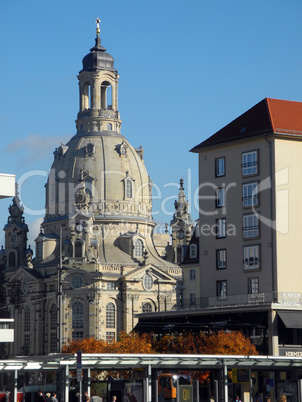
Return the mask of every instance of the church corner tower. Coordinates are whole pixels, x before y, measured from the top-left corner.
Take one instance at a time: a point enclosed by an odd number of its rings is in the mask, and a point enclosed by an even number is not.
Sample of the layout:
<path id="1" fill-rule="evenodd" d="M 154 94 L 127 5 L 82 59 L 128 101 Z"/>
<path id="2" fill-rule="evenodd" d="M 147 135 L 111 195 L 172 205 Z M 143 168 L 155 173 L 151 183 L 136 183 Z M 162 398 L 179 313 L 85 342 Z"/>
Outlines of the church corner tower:
<path id="1" fill-rule="evenodd" d="M 134 148 L 122 134 L 120 114 L 118 110 L 118 84 L 119 76 L 114 66 L 114 59 L 101 44 L 99 22 L 98 18 L 94 48 L 82 59 L 82 68 L 78 74 L 79 90 L 79 109 L 76 121 L 76 134 L 65 144 L 61 144 L 54 150 L 54 158 L 46 185 L 45 215 L 40 232 L 36 239 L 36 253 L 32 268 L 28 265 L 17 269 L 15 273 L 6 279 L 18 289 L 18 306 L 22 304 L 22 309 L 15 308 L 10 311 L 17 322 L 26 322 L 26 331 L 22 329 L 14 345 L 14 353 L 27 353 L 32 354 L 58 352 L 66 342 L 87 337 L 110 340 L 116 339 L 120 331 L 129 332 L 137 322 L 136 314 L 174 309 L 177 303 L 175 290 L 182 277 L 181 268 L 177 265 L 161 258 L 154 245 L 152 236 L 155 225 L 152 216 L 152 184 L 143 160 L 143 147 Z M 33 337 L 33 330 L 39 335 Z M 39 324 L 39 331 L 35 326 Z"/>
<path id="2" fill-rule="evenodd" d="M 184 188 L 184 183 L 183 179 L 180 179 L 180 184 L 178 198 L 174 203 L 175 211 L 173 218 L 170 223 L 172 231 L 172 244 L 169 251 L 167 255 L 167 260 L 180 264 L 185 256 L 186 250 L 191 240 L 192 235 L 194 227 L 194 223 L 189 212 L 189 203 L 186 199 Z"/>
<path id="3" fill-rule="evenodd" d="M 27 248 L 27 240 L 28 226 L 25 222 L 25 217 L 24 219 L 23 212 L 24 212 L 17 193 L 13 199 L 12 203 L 9 207 L 9 215 L 7 223 L 4 228 L 5 234 L 5 250 L 3 254 L 3 261 L 6 269 L 11 271 L 15 270 L 20 266 L 28 266 L 30 260 L 32 255 L 31 250 Z"/>

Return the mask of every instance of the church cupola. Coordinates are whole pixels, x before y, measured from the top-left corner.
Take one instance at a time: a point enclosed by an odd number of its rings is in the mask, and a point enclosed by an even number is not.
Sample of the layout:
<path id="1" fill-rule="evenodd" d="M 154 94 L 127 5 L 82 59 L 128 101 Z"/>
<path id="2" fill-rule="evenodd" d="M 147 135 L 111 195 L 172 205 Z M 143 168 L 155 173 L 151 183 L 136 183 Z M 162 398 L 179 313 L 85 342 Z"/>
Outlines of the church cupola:
<path id="1" fill-rule="evenodd" d="M 97 26 L 96 33 L 97 35 L 95 41 L 95 46 L 90 49 L 90 53 L 85 56 L 82 61 L 83 65 L 83 71 L 111 70 L 116 71 L 114 68 L 114 60 L 112 56 L 106 52 L 106 49 L 101 45 L 100 30 L 99 25 L 100 21 L 98 18 L 96 21 Z"/>
<path id="2" fill-rule="evenodd" d="M 114 60 L 112 56 L 106 52 L 106 50 L 101 44 L 99 23 L 101 21 L 97 18 L 96 22 L 97 26 L 96 33 L 95 46 L 90 49 L 90 53 L 83 58 L 83 68 L 78 75 L 80 96 L 80 108 L 77 121 L 76 120 L 78 134 L 83 135 L 84 132 L 92 132 L 107 131 L 120 133 L 121 122 L 118 110 L 118 80 L 119 76 L 117 72 L 114 68 Z"/>

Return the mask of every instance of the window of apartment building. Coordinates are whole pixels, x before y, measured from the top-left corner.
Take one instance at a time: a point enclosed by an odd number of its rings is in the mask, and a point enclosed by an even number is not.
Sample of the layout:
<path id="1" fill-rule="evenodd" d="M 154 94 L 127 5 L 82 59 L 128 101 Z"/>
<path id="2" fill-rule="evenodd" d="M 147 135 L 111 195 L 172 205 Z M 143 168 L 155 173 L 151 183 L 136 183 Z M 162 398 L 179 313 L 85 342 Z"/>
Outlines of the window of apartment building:
<path id="1" fill-rule="evenodd" d="M 216 237 L 219 238 L 225 238 L 226 236 L 226 219 L 224 218 L 220 218 L 222 219 L 217 219 L 216 224 Z"/>
<path id="2" fill-rule="evenodd" d="M 258 174 L 258 151 L 257 150 L 248 152 L 242 154 L 242 172 L 243 176 L 246 176 Z"/>
<path id="3" fill-rule="evenodd" d="M 243 236 L 245 239 L 254 238 L 259 236 L 259 225 L 258 218 L 257 216 L 253 214 L 248 214 L 250 215 L 244 215 L 243 218 Z"/>
<path id="4" fill-rule="evenodd" d="M 224 281 L 217 281 L 216 285 L 217 293 L 217 298 L 221 300 L 226 299 L 227 295 L 227 281 L 223 280 Z"/>
<path id="5" fill-rule="evenodd" d="M 196 270 L 195 269 L 191 269 L 190 272 L 190 280 L 195 280 L 196 278 Z"/>
<path id="6" fill-rule="evenodd" d="M 225 269 L 227 266 L 227 250 L 225 249 L 220 249 L 216 251 L 216 265 L 217 269 Z"/>
<path id="7" fill-rule="evenodd" d="M 225 205 L 225 199 L 226 189 L 224 188 L 218 188 L 216 194 L 216 206 L 217 208 L 224 207 Z"/>
<path id="8" fill-rule="evenodd" d="M 248 183 L 243 185 L 243 207 L 247 207 L 256 206 L 258 205 L 258 195 L 257 182 L 252 182 L 254 183 Z"/>
<path id="9" fill-rule="evenodd" d="M 245 270 L 254 269 L 259 269 L 260 267 L 259 249 L 259 245 L 251 245 L 253 246 L 248 246 L 244 247 L 244 256 L 243 261 Z"/>
<path id="10" fill-rule="evenodd" d="M 223 157 L 219 158 L 218 157 L 215 161 L 215 176 L 218 177 L 225 176 L 225 158 Z"/>
<path id="11" fill-rule="evenodd" d="M 257 278 L 249 278 L 248 281 L 248 293 L 251 294 L 258 294 L 259 292 L 259 279 Z"/>

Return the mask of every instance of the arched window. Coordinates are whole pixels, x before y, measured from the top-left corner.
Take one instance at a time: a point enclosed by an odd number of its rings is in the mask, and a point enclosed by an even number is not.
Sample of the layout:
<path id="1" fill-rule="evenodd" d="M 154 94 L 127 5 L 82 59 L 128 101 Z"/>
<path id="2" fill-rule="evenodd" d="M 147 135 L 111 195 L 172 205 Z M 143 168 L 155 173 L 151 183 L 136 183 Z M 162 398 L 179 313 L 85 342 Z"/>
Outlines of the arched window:
<path id="1" fill-rule="evenodd" d="M 17 265 L 17 255 L 15 251 L 11 251 L 9 252 L 8 265 L 10 267 L 16 267 Z"/>
<path id="2" fill-rule="evenodd" d="M 104 81 L 101 85 L 101 109 L 104 110 L 108 109 L 111 110 L 112 108 L 112 88 L 110 83 L 106 81 Z"/>
<path id="3" fill-rule="evenodd" d="M 84 87 L 83 85 L 82 96 L 82 105 L 81 110 L 83 111 L 89 109 L 90 109 L 91 99 L 91 88 L 89 83 L 85 83 Z"/>
<path id="4" fill-rule="evenodd" d="M 50 309 L 50 329 L 53 330 L 57 329 L 57 306 L 54 304 L 53 303 Z"/>
<path id="5" fill-rule="evenodd" d="M 152 307 L 151 303 L 147 302 L 146 302 L 142 304 L 142 312 L 144 313 L 148 313 L 152 312 Z"/>
<path id="6" fill-rule="evenodd" d="M 182 250 L 180 246 L 178 249 L 177 247 L 177 262 L 178 264 L 182 262 Z"/>
<path id="7" fill-rule="evenodd" d="M 78 328 L 83 328 L 83 304 L 80 302 L 75 302 L 72 306 L 72 327 L 73 329 Z"/>
<path id="8" fill-rule="evenodd" d="M 195 244 L 191 244 L 190 247 L 190 258 L 197 258 L 197 245 Z"/>
<path id="9" fill-rule="evenodd" d="M 76 240 L 74 246 L 74 257 L 77 258 L 82 258 L 83 256 L 83 245 L 82 241 L 78 240 Z"/>
<path id="10" fill-rule="evenodd" d="M 93 182 L 94 182 L 92 178 L 87 178 L 85 181 L 85 190 L 86 194 L 88 194 L 90 198 L 93 198 L 94 189 L 94 185 Z"/>
<path id="11" fill-rule="evenodd" d="M 106 305 L 106 328 L 115 328 L 115 307 L 113 303 L 111 302 Z"/>
<path id="12" fill-rule="evenodd" d="M 134 247 L 134 256 L 137 257 L 142 257 L 143 255 L 143 241 L 139 239 L 138 238 L 135 242 Z"/>
<path id="13" fill-rule="evenodd" d="M 132 181 L 130 180 L 126 180 L 126 198 L 132 198 Z"/>
<path id="14" fill-rule="evenodd" d="M 43 242 L 39 241 L 41 242 L 37 242 L 36 245 L 36 259 L 40 259 L 39 260 L 43 258 Z"/>
<path id="15" fill-rule="evenodd" d="M 112 125 L 113 124 L 109 123 L 107 125 L 107 130 L 111 131 L 112 129 Z"/>
<path id="16" fill-rule="evenodd" d="M 24 330 L 25 332 L 29 332 L 31 329 L 31 317 L 30 310 L 29 306 L 27 306 L 25 307 L 24 316 Z"/>

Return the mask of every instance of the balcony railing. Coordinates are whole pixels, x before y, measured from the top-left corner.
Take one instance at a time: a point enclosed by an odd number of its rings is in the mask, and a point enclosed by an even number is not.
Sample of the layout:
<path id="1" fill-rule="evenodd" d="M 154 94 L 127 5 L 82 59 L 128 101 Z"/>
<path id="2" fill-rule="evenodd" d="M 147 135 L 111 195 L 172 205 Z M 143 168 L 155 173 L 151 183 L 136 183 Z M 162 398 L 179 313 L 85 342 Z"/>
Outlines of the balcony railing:
<path id="1" fill-rule="evenodd" d="M 178 310 L 189 310 L 209 308 L 233 306 L 249 306 L 263 304 L 276 304 L 285 307 L 285 306 L 292 307 L 302 307 L 302 293 L 296 292 L 267 292 L 265 293 L 243 294 L 233 295 L 229 295 L 222 298 L 217 296 L 209 297 L 196 298 L 194 303 L 189 299 L 182 299 L 178 306 Z"/>

